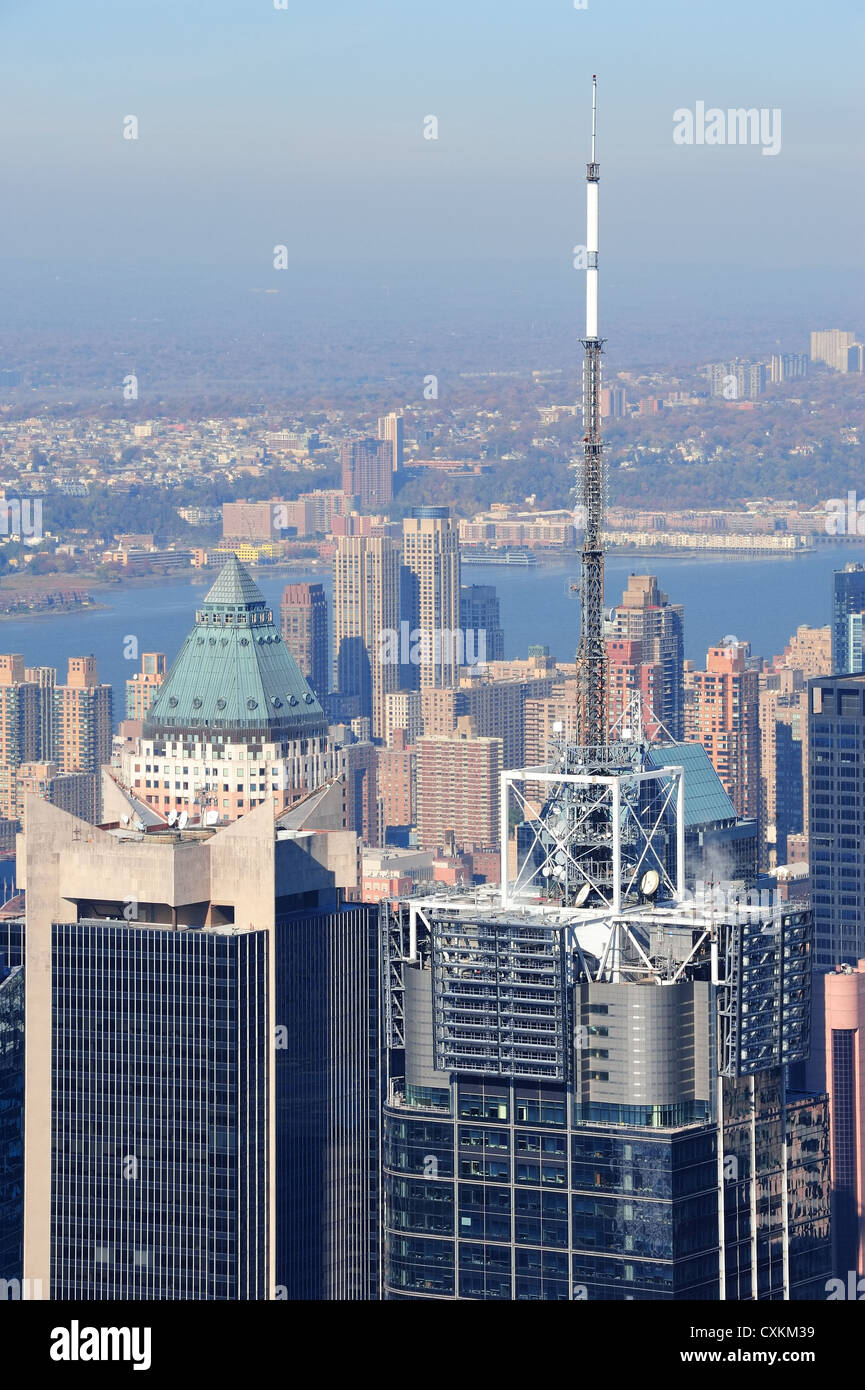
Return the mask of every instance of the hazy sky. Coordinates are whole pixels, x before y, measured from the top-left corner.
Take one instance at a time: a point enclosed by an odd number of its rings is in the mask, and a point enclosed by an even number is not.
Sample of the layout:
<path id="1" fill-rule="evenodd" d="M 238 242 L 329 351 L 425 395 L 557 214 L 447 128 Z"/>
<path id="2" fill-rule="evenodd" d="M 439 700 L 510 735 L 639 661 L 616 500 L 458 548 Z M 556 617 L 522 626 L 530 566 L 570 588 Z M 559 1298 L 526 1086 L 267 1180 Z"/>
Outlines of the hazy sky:
<path id="1" fill-rule="evenodd" d="M 860 0 L 725 0 L 590 0 L 583 11 L 562 0 L 290 0 L 284 11 L 260 0 L 0 0 L 0 133 L 3 175 L 0 256 L 53 261 L 221 263 L 272 277 L 272 246 L 286 244 L 293 265 L 443 265 L 455 261 L 567 263 L 571 247 L 583 239 L 583 184 L 591 72 L 599 72 L 603 265 L 812 270 L 862 267 L 865 11 Z M 763 156 L 759 147 L 675 146 L 673 110 L 705 106 L 782 108 L 784 144 L 778 157 Z M 127 115 L 139 119 L 138 141 L 122 139 Z M 439 140 L 422 138 L 427 115 L 439 119 Z"/>

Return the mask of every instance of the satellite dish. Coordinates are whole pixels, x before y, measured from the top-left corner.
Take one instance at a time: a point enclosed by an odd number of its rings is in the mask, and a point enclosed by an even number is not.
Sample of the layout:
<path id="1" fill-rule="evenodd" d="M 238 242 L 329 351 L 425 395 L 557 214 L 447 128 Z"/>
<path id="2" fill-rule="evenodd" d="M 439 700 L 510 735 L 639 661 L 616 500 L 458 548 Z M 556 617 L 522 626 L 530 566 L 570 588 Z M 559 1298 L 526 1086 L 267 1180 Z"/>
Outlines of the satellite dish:
<path id="1" fill-rule="evenodd" d="M 213 826 L 217 824 L 218 820 L 218 811 L 211 809 L 206 812 L 205 819 L 205 824 L 208 826 Z"/>
<path id="2" fill-rule="evenodd" d="M 177 822 L 177 828 L 182 831 L 188 823 L 188 814 L 185 810 L 181 812 Z"/>
<path id="3" fill-rule="evenodd" d="M 144 832 L 145 828 L 144 823 L 140 817 L 136 815 L 134 818 L 133 824 L 136 831 Z"/>
<path id="4" fill-rule="evenodd" d="M 582 907 L 586 902 L 591 892 L 591 886 L 589 883 L 585 883 L 579 890 L 576 896 L 575 902 L 575 906 Z"/>
<path id="5" fill-rule="evenodd" d="M 542 869 L 542 875 L 547 878 L 551 876 L 552 870 L 549 864 L 545 864 Z"/>
<path id="6" fill-rule="evenodd" d="M 120 819 L 122 824 L 127 825 L 129 824 L 130 818 L 128 814 L 122 814 Z"/>
<path id="7" fill-rule="evenodd" d="M 167 819 L 169 826 L 173 826 L 176 822 L 178 813 L 176 809 L 172 809 L 169 813 Z"/>
<path id="8" fill-rule="evenodd" d="M 644 897 L 652 897 L 657 891 L 660 885 L 660 877 L 658 872 L 654 869 L 650 869 L 643 875 L 640 886 L 640 890 Z"/>

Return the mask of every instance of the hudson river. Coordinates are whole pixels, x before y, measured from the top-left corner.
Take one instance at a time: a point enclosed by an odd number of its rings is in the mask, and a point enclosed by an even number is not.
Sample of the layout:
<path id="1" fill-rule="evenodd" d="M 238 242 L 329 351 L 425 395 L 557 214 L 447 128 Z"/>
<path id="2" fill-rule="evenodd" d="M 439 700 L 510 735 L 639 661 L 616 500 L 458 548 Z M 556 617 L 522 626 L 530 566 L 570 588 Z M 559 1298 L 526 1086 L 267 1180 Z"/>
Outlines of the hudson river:
<path id="1" fill-rule="evenodd" d="M 833 571 L 849 561 L 865 562 L 865 545 L 826 547 L 795 557 L 741 559 L 611 556 L 606 561 L 606 597 L 609 607 L 620 601 L 629 573 L 654 573 L 671 600 L 685 605 L 686 656 L 701 665 L 708 647 L 730 633 L 751 642 L 753 652 L 770 657 L 781 649 L 799 624 L 824 625 L 831 621 Z M 94 599 L 107 608 L 49 617 L 35 616 L 0 622 L 0 652 L 23 652 L 26 664 L 56 666 L 63 681 L 68 656 L 95 654 L 101 679 L 115 685 L 115 719 L 122 718 L 124 682 L 139 666 L 139 661 L 123 657 L 130 637 L 137 640 L 138 651 L 165 651 L 170 666 L 192 624 L 195 610 L 213 579 L 206 583 L 173 582 L 94 591 Z M 543 643 L 559 660 L 572 660 L 578 638 L 578 602 L 570 587 L 578 578 L 577 562 L 563 566 L 543 564 L 531 569 L 463 564 L 463 584 L 494 584 L 500 597 L 507 658 L 525 656 L 530 643 Z M 257 584 L 278 613 L 280 595 L 289 575 L 257 571 Z M 289 577 L 322 582 L 330 593 L 330 570 L 299 567 Z"/>

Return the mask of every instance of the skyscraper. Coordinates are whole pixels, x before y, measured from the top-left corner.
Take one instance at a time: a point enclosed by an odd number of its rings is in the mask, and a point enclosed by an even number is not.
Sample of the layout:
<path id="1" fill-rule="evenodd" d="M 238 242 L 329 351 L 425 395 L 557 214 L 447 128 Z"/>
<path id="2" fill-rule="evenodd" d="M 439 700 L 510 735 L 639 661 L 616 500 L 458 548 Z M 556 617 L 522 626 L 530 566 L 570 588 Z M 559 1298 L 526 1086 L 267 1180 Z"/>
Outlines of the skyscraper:
<path id="1" fill-rule="evenodd" d="M 689 741 L 702 743 L 734 804 L 739 817 L 760 818 L 760 749 L 758 672 L 749 668 L 750 647 L 748 643 L 730 639 L 708 650 L 706 671 L 688 673 L 693 698 L 687 709 L 685 737 Z"/>
<path id="2" fill-rule="evenodd" d="M 394 446 L 389 440 L 366 439 L 345 440 L 341 449 L 342 489 L 346 494 L 357 497 L 362 507 L 377 507 L 389 504 L 393 496 L 393 466 Z"/>
<path id="3" fill-rule="evenodd" d="M 26 1049 L 24 1275 L 53 1299 L 366 1299 L 377 1296 L 379 1076 L 377 915 L 366 908 L 341 909 L 331 864 L 347 857 L 346 833 L 297 837 L 279 826 L 268 803 L 220 831 L 103 832 L 43 803 L 29 807 L 23 873 L 26 883 Z"/>
<path id="4" fill-rule="evenodd" d="M 815 921 L 815 964 L 820 971 L 832 970 L 838 963 L 853 966 L 865 956 L 865 874 L 862 861 L 865 854 L 865 769 L 861 755 L 865 744 L 865 673 L 819 677 L 809 682 L 809 825 L 811 882 Z"/>
<path id="5" fill-rule="evenodd" d="M 403 523 L 403 561 L 406 571 L 405 601 L 408 611 L 402 612 L 411 630 L 420 633 L 419 651 L 420 661 L 416 669 L 418 687 L 455 686 L 464 653 L 460 651 L 460 551 L 458 527 L 447 508 L 424 507 L 416 509 Z"/>
<path id="6" fill-rule="evenodd" d="M 850 647 L 850 615 L 865 611 L 865 566 L 852 561 L 842 569 L 834 572 L 833 589 L 832 656 L 832 668 L 835 674 L 844 674 L 855 669 L 852 663 Z"/>
<path id="7" fill-rule="evenodd" d="M 281 619 L 282 635 L 290 653 L 321 704 L 325 708 L 329 685 L 328 606 L 323 585 L 315 583 L 290 583 L 284 588 L 281 605 Z"/>
<path id="8" fill-rule="evenodd" d="M 815 981 L 814 998 L 816 1062 L 821 1062 L 829 1099 L 831 1164 L 833 1272 L 844 1278 L 849 1270 L 865 1276 L 865 958 L 855 965 L 840 965 Z"/>
<path id="9" fill-rule="evenodd" d="M 395 474 L 399 473 L 403 466 L 404 436 L 404 422 L 402 414 L 392 412 L 378 419 L 378 440 L 390 442 L 392 449 L 392 469 Z"/>
<path id="10" fill-rule="evenodd" d="M 504 661 L 504 633 L 501 626 L 500 602 L 494 585 L 461 585 L 460 608 L 460 624 L 464 634 L 473 633 L 473 651 L 481 661 L 480 646 L 482 640 L 483 660 L 487 662 Z"/>
<path id="11" fill-rule="evenodd" d="M 23 656 L 15 654 L 0 655 L 0 816 L 8 819 L 16 817 L 15 774 L 21 764 L 35 759 L 42 742 L 40 727 L 40 715 L 45 712 L 37 685 L 26 679 Z"/>
<path id="12" fill-rule="evenodd" d="M 266 800 L 279 810 L 325 781 L 330 772 L 324 711 L 285 646 L 263 595 L 238 559 L 229 557 L 195 615 L 195 623 L 149 709 L 140 741 L 121 756 L 124 786 L 161 816 L 185 812 L 193 818 L 225 823 Z"/>
<path id="13" fill-rule="evenodd" d="M 640 645 L 630 648 L 632 665 L 648 668 L 644 676 L 635 670 L 631 678 L 632 688 L 641 688 L 647 696 L 651 689 L 651 709 L 656 719 L 675 740 L 684 737 L 684 606 L 670 603 L 667 595 L 660 590 L 655 576 L 631 575 L 621 601 L 612 611 L 606 626 L 606 637 Z M 621 713 L 614 700 L 610 715 Z M 619 655 L 624 661 L 623 649 L 618 649 Z"/>
<path id="14" fill-rule="evenodd" d="M 333 615 L 334 629 L 334 687 L 343 696 L 355 697 L 358 703 L 357 714 L 371 716 L 374 737 L 383 740 L 386 735 L 385 694 L 400 688 L 399 628 L 400 555 L 398 543 L 387 537 L 339 536 L 334 563 Z"/>
<path id="15" fill-rule="evenodd" d="M 111 685 L 99 683 L 96 659 L 92 656 L 69 658 L 66 686 L 55 687 L 54 704 L 55 760 L 62 773 L 98 773 L 102 766 L 110 762 L 113 730 Z"/>

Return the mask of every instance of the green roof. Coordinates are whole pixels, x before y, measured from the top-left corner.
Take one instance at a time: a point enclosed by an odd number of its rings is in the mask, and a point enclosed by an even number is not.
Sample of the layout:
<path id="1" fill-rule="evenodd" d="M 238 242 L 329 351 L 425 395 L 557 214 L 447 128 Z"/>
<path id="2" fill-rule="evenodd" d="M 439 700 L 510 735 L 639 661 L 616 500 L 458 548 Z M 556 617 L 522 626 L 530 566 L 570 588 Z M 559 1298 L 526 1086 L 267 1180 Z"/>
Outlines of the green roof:
<path id="1" fill-rule="evenodd" d="M 176 737 L 187 731 L 248 736 L 268 740 L 309 737 L 326 732 L 326 720 L 322 708 L 285 645 L 265 599 L 246 568 L 233 555 L 227 560 L 197 613 L 195 623 L 148 712 L 144 726 L 144 737 Z"/>
<path id="2" fill-rule="evenodd" d="M 735 807 L 723 786 L 705 748 L 700 743 L 677 743 L 673 744 L 650 744 L 647 749 L 646 761 L 649 768 L 681 765 L 684 769 L 684 817 L 687 830 L 709 824 L 737 820 Z"/>

